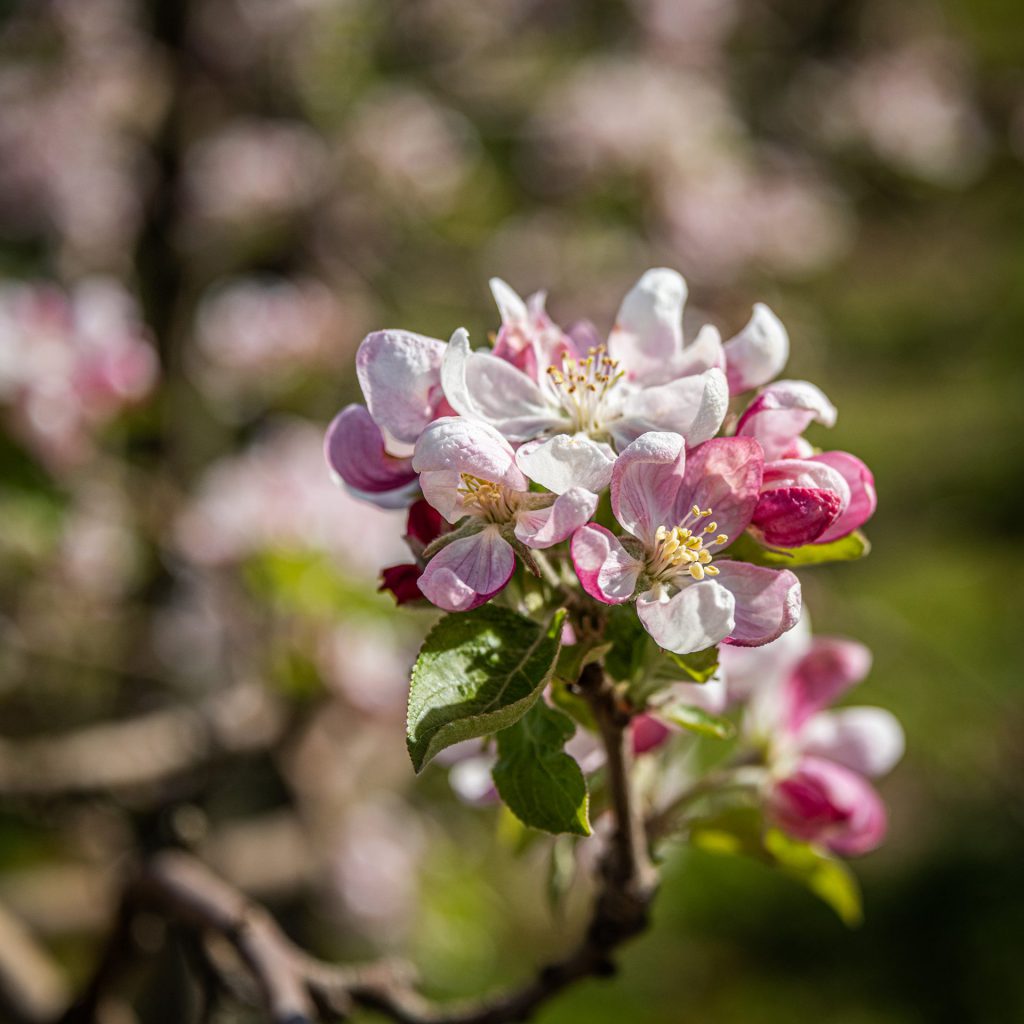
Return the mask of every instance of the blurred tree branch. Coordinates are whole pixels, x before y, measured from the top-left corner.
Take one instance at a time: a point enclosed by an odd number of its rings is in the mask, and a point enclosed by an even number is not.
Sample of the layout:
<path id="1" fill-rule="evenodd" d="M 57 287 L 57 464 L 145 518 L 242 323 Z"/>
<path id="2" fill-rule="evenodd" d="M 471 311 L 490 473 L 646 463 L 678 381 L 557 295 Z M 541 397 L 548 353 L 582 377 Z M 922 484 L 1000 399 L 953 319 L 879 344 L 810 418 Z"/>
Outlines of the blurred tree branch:
<path id="1" fill-rule="evenodd" d="M 1 794 L 39 797 L 142 789 L 188 773 L 219 757 L 271 747 L 286 731 L 289 719 L 282 706 L 259 685 L 238 683 L 211 695 L 195 706 L 187 705 L 153 712 L 124 721 L 90 726 L 61 735 L 17 740 L 0 740 L 0 790 Z"/>
<path id="2" fill-rule="evenodd" d="M 528 1019 L 541 1006 L 575 983 L 589 977 L 607 977 L 615 972 L 613 956 L 618 947 L 647 928 L 649 907 L 657 886 L 656 873 L 648 857 L 645 825 L 630 791 L 629 712 L 619 705 L 613 686 L 598 666 L 587 666 L 578 687 L 592 708 L 606 750 L 609 792 L 614 825 L 599 866 L 598 890 L 589 924 L 579 944 L 563 958 L 545 966 L 523 986 L 490 998 L 451 1005 L 436 1005 L 417 994 L 411 970 L 388 961 L 359 966 L 336 966 L 316 959 L 295 946 L 266 911 L 187 852 L 165 850 L 148 861 L 126 888 L 115 928 L 89 985 L 62 1017 L 59 1024 L 87 1024 L 96 1020 L 98 1008 L 140 956 L 132 935 L 133 919 L 141 912 L 157 913 L 167 922 L 227 946 L 258 987 L 259 1001 L 274 1024 L 303 1024 L 317 1019 L 347 1017 L 354 1006 L 375 1010 L 399 1024 L 503 1024 Z M 221 958 L 211 957 L 226 986 L 234 990 Z"/>

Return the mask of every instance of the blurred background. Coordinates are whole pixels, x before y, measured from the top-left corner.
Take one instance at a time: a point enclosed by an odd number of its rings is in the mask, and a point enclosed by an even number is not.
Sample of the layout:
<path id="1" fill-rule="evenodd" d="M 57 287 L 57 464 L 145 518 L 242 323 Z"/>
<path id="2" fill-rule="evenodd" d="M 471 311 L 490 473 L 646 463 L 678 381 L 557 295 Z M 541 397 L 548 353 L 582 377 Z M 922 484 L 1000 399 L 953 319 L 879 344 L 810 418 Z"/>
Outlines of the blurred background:
<path id="1" fill-rule="evenodd" d="M 322 430 L 338 407 L 359 397 L 351 360 L 365 332 L 394 325 L 445 338 L 462 324 L 479 345 L 498 324 L 485 282 L 497 273 L 522 293 L 547 287 L 556 321 L 589 317 L 606 329 L 622 295 L 646 267 L 671 265 L 690 280 L 689 328 L 710 320 L 732 335 L 761 299 L 789 326 L 793 355 L 786 375 L 816 380 L 841 410 L 827 445 L 859 453 L 875 470 L 880 498 L 868 561 L 802 574 L 817 631 L 855 636 L 875 650 L 875 670 L 854 699 L 892 708 L 908 729 L 908 757 L 883 787 L 893 821 L 887 846 L 855 865 L 865 887 L 866 923 L 849 931 L 805 890 L 753 863 L 685 852 L 671 858 L 653 929 L 628 949 L 618 979 L 582 985 L 542 1011 L 540 1021 L 897 1024 L 1024 1021 L 1024 771 L 1022 485 L 1024 462 L 1024 9 L 1010 0 L 424 0 L 411 4 L 371 0 L 3 0 L 0 24 L 0 934 L 29 933 L 60 967 L 40 974 L 39 1005 L 54 1007 L 87 976 L 133 851 L 183 843 L 271 907 L 292 935 L 325 957 L 412 956 L 435 996 L 468 995 L 523 976 L 577 934 L 586 891 L 551 911 L 542 843 L 521 852 L 499 812 L 459 802 L 440 767 L 414 779 L 403 744 L 406 673 L 430 614 L 395 610 L 375 589 L 378 568 L 402 559 L 403 516 L 355 503 L 329 482 L 319 453 Z M 126 1021 L 188 1022 L 197 1002 L 180 949 L 153 924 L 138 940 L 164 952 Z M 259 1016 L 226 1003 L 214 1019 L 244 1022 Z"/>

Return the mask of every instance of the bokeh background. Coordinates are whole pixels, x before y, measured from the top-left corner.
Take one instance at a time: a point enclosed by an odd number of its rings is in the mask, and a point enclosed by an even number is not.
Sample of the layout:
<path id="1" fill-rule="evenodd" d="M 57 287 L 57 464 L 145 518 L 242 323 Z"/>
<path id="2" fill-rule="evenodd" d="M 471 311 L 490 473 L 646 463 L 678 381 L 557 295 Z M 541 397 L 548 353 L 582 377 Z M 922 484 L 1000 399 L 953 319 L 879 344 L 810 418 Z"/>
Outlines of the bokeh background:
<path id="1" fill-rule="evenodd" d="M 324 956 L 411 955 L 435 995 L 468 995 L 523 975 L 576 934 L 586 892 L 549 910 L 545 850 L 519 851 L 501 814 L 459 802 L 440 767 L 414 781 L 402 743 L 406 672 L 429 615 L 397 611 L 374 588 L 377 569 L 401 558 L 402 517 L 355 503 L 328 482 L 318 447 L 326 421 L 358 392 L 351 359 L 368 330 L 395 325 L 442 337 L 464 324 L 479 344 L 497 324 L 485 281 L 497 273 L 523 293 L 547 287 L 556 320 L 587 316 L 606 327 L 627 287 L 650 265 L 678 267 L 692 285 L 687 320 L 737 331 L 755 300 L 767 301 L 789 326 L 793 355 L 787 375 L 815 379 L 841 410 L 828 444 L 859 453 L 876 472 L 880 501 L 866 562 L 803 573 L 816 629 L 857 637 L 875 650 L 875 669 L 856 700 L 891 707 L 908 729 L 908 756 L 883 787 L 893 822 L 887 847 L 855 865 L 865 888 L 866 923 L 850 931 L 803 889 L 755 864 L 690 852 L 671 857 L 653 929 L 628 949 L 617 980 L 583 985 L 542 1012 L 540 1021 L 888 1024 L 1024 1021 L 1024 564 L 1021 533 L 1024 462 L 1024 9 L 1010 0 L 289 0 L 3 0 L 0 28 L 0 923 L 29 932 L 59 963 L 39 998 L 53 1006 L 87 974 L 133 851 L 182 842 L 271 906 L 291 933 Z M 139 940 L 163 951 L 134 1008 L 142 1023 L 188 1021 L 197 1001 L 179 948 L 153 924 Z M 225 1003 L 216 1021 L 258 1019 Z"/>

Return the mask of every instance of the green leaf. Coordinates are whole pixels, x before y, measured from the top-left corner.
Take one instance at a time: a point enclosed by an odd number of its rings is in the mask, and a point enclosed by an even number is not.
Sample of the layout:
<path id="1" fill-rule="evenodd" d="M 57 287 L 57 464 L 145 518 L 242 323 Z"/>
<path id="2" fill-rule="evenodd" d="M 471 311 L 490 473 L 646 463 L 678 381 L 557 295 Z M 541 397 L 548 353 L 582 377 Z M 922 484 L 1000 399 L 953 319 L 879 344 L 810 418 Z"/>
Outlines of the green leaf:
<path id="1" fill-rule="evenodd" d="M 492 772 L 498 792 L 511 811 L 526 825 L 549 832 L 589 835 L 591 831 L 588 816 L 589 799 L 585 780 L 579 766 L 562 748 L 576 730 L 569 717 L 540 700 L 517 723 L 497 733 L 498 759 Z"/>
<path id="2" fill-rule="evenodd" d="M 468 612 L 445 615 L 427 635 L 412 672 L 407 719 L 407 747 L 417 773 L 441 750 L 463 740 L 494 733 L 515 723 L 528 711 L 552 676 L 560 646 L 561 627 L 566 613 L 560 609 L 546 628 L 508 609 L 489 604 Z"/>
<path id="3" fill-rule="evenodd" d="M 736 807 L 692 823 L 689 832 L 690 844 L 711 853 L 750 857 L 777 870 L 806 887 L 826 903 L 847 926 L 854 927 L 862 922 L 862 904 L 859 886 L 855 877 L 846 864 L 821 849 L 790 837 L 775 828 L 765 829 L 760 812 L 752 807 Z"/>
<path id="4" fill-rule="evenodd" d="M 776 866 L 785 874 L 804 885 L 830 906 L 847 926 L 854 927 L 862 922 L 862 904 L 859 886 L 855 877 L 846 864 L 823 851 L 794 839 L 775 829 L 770 829 L 765 836 L 764 843 Z"/>
<path id="5" fill-rule="evenodd" d="M 865 535 L 858 530 L 838 540 L 822 544 L 810 544 L 791 549 L 773 548 L 761 545 L 745 532 L 733 542 L 728 550 L 728 554 L 737 560 L 774 568 L 791 568 L 836 562 L 853 561 L 864 557 L 870 552 L 871 546 Z"/>
<path id="6" fill-rule="evenodd" d="M 695 683 L 705 683 L 715 674 L 719 665 L 719 651 L 717 647 L 710 647 L 700 651 L 685 655 L 664 651 L 665 658 L 675 669 L 679 670 L 684 674 L 684 678 Z M 664 675 L 668 671 L 664 666 L 659 666 L 659 674 Z M 679 672 L 675 671 L 671 673 L 676 681 L 680 680 Z"/>
<path id="7" fill-rule="evenodd" d="M 729 719 L 712 714 L 692 705 L 680 704 L 670 704 L 652 709 L 656 716 L 692 732 L 718 739 L 731 739 L 735 734 L 735 725 Z"/>

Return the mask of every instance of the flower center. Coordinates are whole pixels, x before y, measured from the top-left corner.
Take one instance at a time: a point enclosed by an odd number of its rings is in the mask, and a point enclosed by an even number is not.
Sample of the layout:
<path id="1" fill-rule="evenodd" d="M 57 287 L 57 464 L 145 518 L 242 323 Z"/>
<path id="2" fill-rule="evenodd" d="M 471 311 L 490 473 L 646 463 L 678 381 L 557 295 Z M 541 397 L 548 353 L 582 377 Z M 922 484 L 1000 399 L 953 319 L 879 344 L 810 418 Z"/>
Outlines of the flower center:
<path id="1" fill-rule="evenodd" d="M 654 550 L 648 558 L 647 571 L 653 579 L 667 582 L 682 575 L 688 575 L 697 581 L 718 575 L 719 570 L 711 564 L 712 558 L 711 547 L 725 545 L 729 538 L 724 534 L 717 534 L 718 524 L 712 520 L 701 527 L 701 522 L 712 517 L 712 508 L 702 510 L 695 504 L 681 523 L 670 529 L 661 525 L 656 532 Z M 705 539 L 716 533 L 715 539 Z"/>
<path id="2" fill-rule="evenodd" d="M 466 473 L 461 473 L 458 491 L 462 496 L 463 506 L 468 514 L 480 516 L 490 522 L 505 523 L 514 517 L 513 500 L 507 489 L 498 484 L 484 480 Z"/>
<path id="3" fill-rule="evenodd" d="M 617 384 L 625 375 L 625 371 L 618 369 L 619 362 L 607 356 L 605 346 L 590 347 L 586 358 L 573 358 L 563 354 L 560 368 L 550 365 L 546 371 L 555 389 L 559 402 L 572 420 L 576 431 L 594 435 L 602 435 L 609 411 L 606 400 Z"/>

